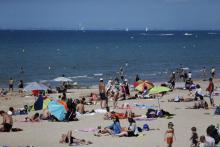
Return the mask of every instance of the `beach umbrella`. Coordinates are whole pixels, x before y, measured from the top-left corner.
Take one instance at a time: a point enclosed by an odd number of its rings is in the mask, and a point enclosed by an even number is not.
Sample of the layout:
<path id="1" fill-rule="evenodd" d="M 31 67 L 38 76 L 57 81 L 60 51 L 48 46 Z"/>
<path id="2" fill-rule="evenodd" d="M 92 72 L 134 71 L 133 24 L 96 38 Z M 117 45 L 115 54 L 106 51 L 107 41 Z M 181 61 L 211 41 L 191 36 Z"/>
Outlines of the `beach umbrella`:
<path id="1" fill-rule="evenodd" d="M 158 94 L 163 92 L 167 92 L 171 90 L 170 88 L 162 86 L 156 86 L 154 87 L 149 90 L 149 94 Z"/>
<path id="2" fill-rule="evenodd" d="M 27 86 L 24 87 L 24 91 L 28 91 L 39 90 L 45 90 L 50 89 L 45 85 L 40 83 L 34 82 L 29 83 Z"/>
<path id="3" fill-rule="evenodd" d="M 72 82 L 72 80 L 68 78 L 64 77 L 58 77 L 56 78 L 52 81 L 61 82 Z"/>
<path id="4" fill-rule="evenodd" d="M 154 87 L 149 90 L 149 94 L 158 94 L 163 92 L 167 92 L 171 90 L 172 89 L 162 86 L 156 86 Z M 160 109 L 160 105 L 159 96 L 157 96 L 159 109 Z"/>
<path id="5" fill-rule="evenodd" d="M 140 84 L 144 82 L 146 80 L 140 80 L 133 83 L 134 88 L 135 87 L 136 87 Z"/>
<path id="6" fill-rule="evenodd" d="M 67 114 L 65 107 L 57 102 L 53 101 L 51 101 L 48 105 L 48 110 L 51 114 L 52 115 L 58 119 L 59 121 L 63 121 L 65 118 L 66 112 Z"/>
<path id="7" fill-rule="evenodd" d="M 143 81 L 139 83 L 140 84 L 136 86 L 135 89 L 135 90 L 140 91 L 142 92 L 144 89 L 144 87 L 147 87 L 148 90 L 152 88 L 153 87 L 154 87 L 153 83 L 152 83 L 148 81 Z"/>

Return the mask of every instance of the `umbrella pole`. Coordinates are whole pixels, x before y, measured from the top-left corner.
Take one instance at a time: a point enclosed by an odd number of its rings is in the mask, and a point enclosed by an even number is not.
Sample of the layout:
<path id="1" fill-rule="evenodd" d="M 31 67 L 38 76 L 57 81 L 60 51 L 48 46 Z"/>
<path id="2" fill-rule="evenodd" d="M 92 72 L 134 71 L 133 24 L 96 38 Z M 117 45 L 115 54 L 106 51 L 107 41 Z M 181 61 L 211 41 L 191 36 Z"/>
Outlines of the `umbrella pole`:
<path id="1" fill-rule="evenodd" d="M 158 106 L 160 111 L 160 103 L 158 95 L 157 97 L 158 101 Z"/>

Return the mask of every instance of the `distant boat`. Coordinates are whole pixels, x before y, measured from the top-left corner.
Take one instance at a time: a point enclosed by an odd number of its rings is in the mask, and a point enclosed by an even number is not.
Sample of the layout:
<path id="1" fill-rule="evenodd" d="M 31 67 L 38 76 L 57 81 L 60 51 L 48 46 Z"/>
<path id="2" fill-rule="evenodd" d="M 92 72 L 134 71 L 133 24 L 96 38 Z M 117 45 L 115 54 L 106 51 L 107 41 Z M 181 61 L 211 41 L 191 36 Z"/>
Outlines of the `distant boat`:
<path id="1" fill-rule="evenodd" d="M 148 30 L 147 26 L 145 29 L 146 33 Z"/>
<path id="2" fill-rule="evenodd" d="M 127 32 L 130 30 L 127 28 L 124 30 Z"/>
<path id="3" fill-rule="evenodd" d="M 188 33 L 183 34 L 186 36 L 190 36 L 194 34 Z"/>

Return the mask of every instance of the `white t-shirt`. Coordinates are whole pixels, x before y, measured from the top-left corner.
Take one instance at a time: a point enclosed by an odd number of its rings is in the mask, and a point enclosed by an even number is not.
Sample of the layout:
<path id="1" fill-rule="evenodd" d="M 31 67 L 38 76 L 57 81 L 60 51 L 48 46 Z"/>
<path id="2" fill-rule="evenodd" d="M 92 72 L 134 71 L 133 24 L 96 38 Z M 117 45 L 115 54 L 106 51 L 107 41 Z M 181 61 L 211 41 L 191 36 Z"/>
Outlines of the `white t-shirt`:
<path id="1" fill-rule="evenodd" d="M 188 78 L 192 78 L 192 73 L 188 73 Z"/>
<path id="2" fill-rule="evenodd" d="M 203 96 L 202 90 L 203 89 L 199 88 L 197 90 L 196 88 L 196 93 L 202 96 Z"/>
<path id="3" fill-rule="evenodd" d="M 204 137 L 206 138 L 207 145 L 210 147 L 215 147 L 215 142 L 214 138 L 213 138 L 209 136 Z"/>

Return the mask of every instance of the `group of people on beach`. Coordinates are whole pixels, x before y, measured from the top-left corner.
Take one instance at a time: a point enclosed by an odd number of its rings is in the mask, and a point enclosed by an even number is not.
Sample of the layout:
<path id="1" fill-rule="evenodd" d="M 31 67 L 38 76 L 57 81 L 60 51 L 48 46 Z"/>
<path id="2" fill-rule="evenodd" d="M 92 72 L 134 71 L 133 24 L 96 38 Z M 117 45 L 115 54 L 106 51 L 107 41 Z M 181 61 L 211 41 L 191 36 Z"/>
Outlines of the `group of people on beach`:
<path id="1" fill-rule="evenodd" d="M 150 130 L 149 126 L 146 124 L 142 127 L 138 127 L 134 117 L 139 117 L 140 115 L 135 114 L 131 111 L 127 111 L 124 113 L 118 113 L 110 110 L 108 101 L 112 98 L 113 104 L 113 108 L 114 110 L 118 108 L 118 100 L 124 100 L 128 99 L 133 98 L 130 93 L 130 88 L 127 78 L 126 80 L 122 72 L 120 78 L 116 78 L 108 81 L 106 86 L 103 78 L 99 78 L 99 94 L 91 93 L 89 103 L 84 96 L 79 99 L 74 99 L 68 98 L 65 92 L 58 97 L 60 101 L 66 104 L 67 112 L 63 121 L 78 121 L 77 114 L 95 113 L 94 109 L 90 111 L 85 110 L 85 105 L 92 104 L 99 100 L 100 102 L 101 109 L 106 109 L 106 113 L 104 115 L 104 119 L 113 121 L 110 125 L 103 128 L 100 126 L 98 126 L 97 131 L 94 135 L 100 137 L 100 136 L 109 135 L 121 137 L 135 137 L 139 135 L 139 133 L 145 130 Z M 192 99 L 195 103 L 193 107 L 195 109 L 201 108 L 208 109 L 208 103 L 204 99 L 204 95 L 201 88 L 199 84 L 198 84 L 193 87 L 192 74 L 191 72 L 186 73 L 184 70 L 178 70 L 177 73 L 173 72 L 168 82 L 170 83 L 169 87 L 173 90 L 175 89 L 176 77 L 178 73 L 185 83 L 185 87 L 191 94 L 193 89 L 195 89 L 195 93 Z M 192 135 L 190 139 L 191 143 L 191 147 L 215 147 L 220 141 L 220 133 L 219 126 L 216 127 L 212 125 L 206 129 L 207 136 L 202 135 L 199 139 L 196 127 L 191 127 Z M 12 116 L 17 114 L 20 115 L 28 115 L 28 106 L 25 106 L 24 109 L 16 110 L 12 107 L 10 107 L 8 112 L 1 110 L 0 115 L 3 119 L 2 127 L 0 128 L 0 132 L 21 131 L 23 130 L 18 128 L 13 128 L 13 121 Z M 74 137 L 72 131 L 68 131 L 67 134 L 62 134 L 61 138 L 59 142 L 62 143 L 67 143 L 71 145 L 88 145 L 93 143 L 91 141 L 87 141 L 83 139 L 78 139 Z M 42 114 L 38 113 L 38 112 L 31 116 L 25 117 L 25 122 L 38 122 L 41 120 L 49 120 L 58 121 L 55 117 L 51 115 L 47 109 L 44 109 Z M 210 104 L 213 108 L 215 105 L 213 97 L 214 88 L 215 88 L 213 80 L 215 76 L 215 69 L 214 66 L 211 70 L 211 76 L 209 79 L 209 84 L 206 90 L 208 94 L 210 100 Z M 164 139 L 168 147 L 172 147 L 175 137 L 174 124 L 171 122 L 169 122 L 167 131 L 165 133 L 165 137 Z M 163 110 L 148 109 L 146 116 L 148 118 L 155 118 L 167 116 L 172 119 L 173 114 Z M 9 92 L 13 92 L 14 84 L 14 80 L 10 77 L 9 84 Z M 24 85 L 22 80 L 20 80 L 18 85 L 19 93 L 23 93 L 23 89 Z M 128 123 L 128 127 L 122 127 L 119 119 L 127 119 Z M 140 80 L 140 77 L 137 75 L 135 80 L 136 82 Z M 147 93 L 149 90 L 144 88 L 142 93 Z"/>

